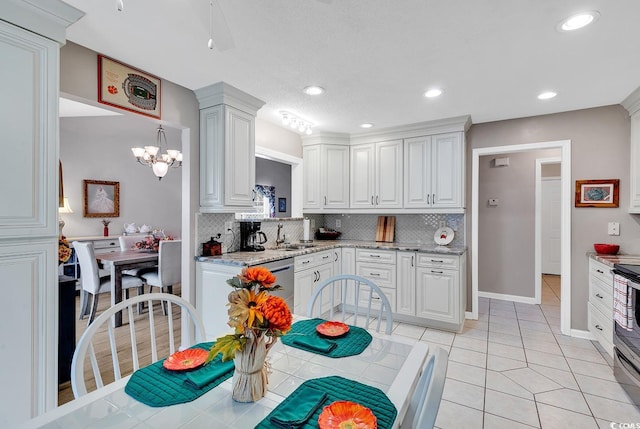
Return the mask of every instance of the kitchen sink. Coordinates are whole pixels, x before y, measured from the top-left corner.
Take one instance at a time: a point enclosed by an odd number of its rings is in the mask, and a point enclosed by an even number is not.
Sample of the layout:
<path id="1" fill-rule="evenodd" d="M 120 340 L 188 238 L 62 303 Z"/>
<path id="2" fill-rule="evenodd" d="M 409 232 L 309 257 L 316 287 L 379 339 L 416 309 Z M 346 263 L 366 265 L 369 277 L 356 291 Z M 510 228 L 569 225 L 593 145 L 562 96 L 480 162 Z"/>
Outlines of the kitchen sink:
<path id="1" fill-rule="evenodd" d="M 294 244 L 288 244 L 283 246 L 285 247 L 282 247 L 282 250 L 286 250 L 288 251 L 305 249 L 315 247 L 315 244 L 307 243 L 298 243 Z"/>

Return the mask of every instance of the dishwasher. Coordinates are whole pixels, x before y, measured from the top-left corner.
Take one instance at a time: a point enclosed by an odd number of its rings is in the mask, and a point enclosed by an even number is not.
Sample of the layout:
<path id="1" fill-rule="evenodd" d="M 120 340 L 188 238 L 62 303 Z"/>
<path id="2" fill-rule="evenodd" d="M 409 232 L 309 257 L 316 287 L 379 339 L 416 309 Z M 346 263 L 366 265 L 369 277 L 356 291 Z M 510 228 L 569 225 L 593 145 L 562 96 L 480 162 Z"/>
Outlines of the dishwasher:
<path id="1" fill-rule="evenodd" d="M 281 260 L 259 265 L 269 269 L 274 276 L 276 276 L 276 284 L 281 286 L 283 288 L 269 293 L 273 295 L 278 296 L 284 299 L 289 307 L 290 310 L 293 311 L 294 305 L 294 258 L 287 258 Z"/>

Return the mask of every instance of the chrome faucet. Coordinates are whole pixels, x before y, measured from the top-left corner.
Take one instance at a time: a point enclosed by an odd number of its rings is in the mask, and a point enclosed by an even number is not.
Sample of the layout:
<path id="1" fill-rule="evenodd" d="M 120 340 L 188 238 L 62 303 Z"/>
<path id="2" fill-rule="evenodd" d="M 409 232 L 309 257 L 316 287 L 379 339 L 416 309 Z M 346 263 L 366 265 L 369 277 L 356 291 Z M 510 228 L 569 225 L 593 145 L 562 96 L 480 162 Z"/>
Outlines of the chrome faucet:
<path id="1" fill-rule="evenodd" d="M 276 247 L 277 247 L 281 246 L 279 245 L 285 242 L 285 235 L 283 232 L 282 239 L 280 237 L 281 230 L 283 226 L 282 223 L 278 223 L 277 228 Z"/>

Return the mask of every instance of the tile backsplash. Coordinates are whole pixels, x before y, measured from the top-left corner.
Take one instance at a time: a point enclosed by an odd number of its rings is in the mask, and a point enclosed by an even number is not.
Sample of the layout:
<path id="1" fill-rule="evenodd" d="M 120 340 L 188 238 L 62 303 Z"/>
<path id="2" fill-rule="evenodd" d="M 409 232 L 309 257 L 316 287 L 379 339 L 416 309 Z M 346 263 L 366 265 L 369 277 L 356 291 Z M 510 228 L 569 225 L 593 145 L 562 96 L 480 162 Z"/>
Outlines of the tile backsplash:
<path id="1" fill-rule="evenodd" d="M 455 237 L 451 246 L 464 246 L 465 242 L 464 235 L 464 214 L 397 214 L 396 217 L 394 241 L 404 243 L 433 244 L 435 232 L 443 222 L 455 232 Z M 378 215 L 374 214 L 331 214 L 323 215 L 311 214 L 306 216 L 311 220 L 312 235 L 318 228 L 323 226 L 342 232 L 341 239 L 365 241 L 374 241 L 375 237 Z M 219 240 L 231 251 L 239 251 L 240 243 L 240 225 L 233 214 L 213 214 L 203 213 L 196 216 L 197 240 L 197 247 L 196 254 L 200 255 L 202 250 L 201 244 L 208 241 L 219 233 L 222 234 Z M 266 247 L 275 246 L 278 222 L 283 224 L 282 231 L 290 242 L 299 242 L 303 237 L 303 223 L 302 218 L 272 218 L 262 221 L 261 229 L 267 237 Z M 225 234 L 225 222 L 232 222 L 233 234 Z M 338 228 L 335 221 L 341 224 Z"/>

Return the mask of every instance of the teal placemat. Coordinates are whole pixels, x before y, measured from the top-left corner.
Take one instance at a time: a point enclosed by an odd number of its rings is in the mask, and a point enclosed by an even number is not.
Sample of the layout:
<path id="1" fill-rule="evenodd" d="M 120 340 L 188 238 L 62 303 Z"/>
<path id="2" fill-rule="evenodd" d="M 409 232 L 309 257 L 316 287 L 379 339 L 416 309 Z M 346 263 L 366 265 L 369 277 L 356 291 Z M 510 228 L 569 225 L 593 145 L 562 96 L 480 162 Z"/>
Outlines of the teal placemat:
<path id="1" fill-rule="evenodd" d="M 125 392 L 135 399 L 147 405 L 154 407 L 160 407 L 193 401 L 232 376 L 233 370 L 216 379 L 202 388 L 198 388 L 185 382 L 189 373 L 195 373 L 199 371 L 205 371 L 209 365 L 221 365 L 221 355 L 219 355 L 205 367 L 201 367 L 192 371 L 184 371 L 178 372 L 166 370 L 163 366 L 164 359 L 136 371 L 132 375 L 125 388 Z M 192 347 L 209 350 L 214 342 L 199 343 Z"/>
<path id="2" fill-rule="evenodd" d="M 305 423 L 294 427 L 298 429 L 318 429 L 318 418 L 324 407 L 335 401 L 345 400 L 358 403 L 370 409 L 377 418 L 377 429 L 388 429 L 392 427 L 397 415 L 396 408 L 383 391 L 377 388 L 338 376 L 331 376 L 306 381 L 273 410 L 268 416 L 257 425 L 254 429 L 272 429 L 276 427 L 270 419 L 273 415 L 277 416 L 281 408 L 291 409 L 298 402 L 304 402 L 304 398 L 299 397 L 299 393 L 308 387 L 322 392 L 326 392 L 327 396 L 322 406 L 318 407 Z M 300 409 L 300 415 L 305 414 L 306 410 Z"/>
<path id="3" fill-rule="evenodd" d="M 306 320 L 299 321 L 293 324 L 291 329 L 285 336 L 281 337 L 283 344 L 293 347 L 303 349 L 315 353 L 335 358 L 357 355 L 363 352 L 372 341 L 372 336 L 364 329 L 359 327 L 351 326 L 349 330 L 344 336 L 337 338 L 331 338 L 327 340 L 336 344 L 338 346 L 327 352 L 321 352 L 317 350 L 311 349 L 300 344 L 295 344 L 294 339 L 298 336 L 304 335 L 315 337 L 320 337 L 316 330 L 316 326 L 326 321 L 323 319 L 315 318 Z"/>

